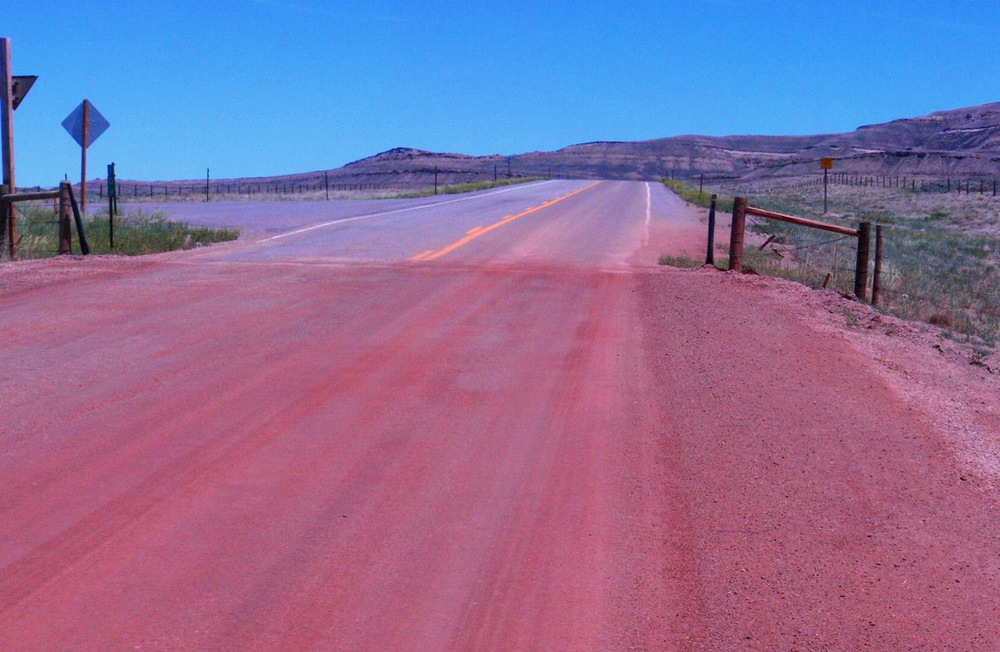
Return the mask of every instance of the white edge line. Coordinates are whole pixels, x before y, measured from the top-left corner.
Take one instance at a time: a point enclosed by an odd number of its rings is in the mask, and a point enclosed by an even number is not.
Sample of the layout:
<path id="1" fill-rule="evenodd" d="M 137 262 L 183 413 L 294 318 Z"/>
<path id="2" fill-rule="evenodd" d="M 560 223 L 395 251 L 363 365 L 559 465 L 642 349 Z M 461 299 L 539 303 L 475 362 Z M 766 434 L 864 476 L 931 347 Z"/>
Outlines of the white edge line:
<path id="1" fill-rule="evenodd" d="M 477 199 L 494 195 L 546 184 L 553 181 L 544 181 L 537 184 L 518 185 L 514 187 L 478 195 L 440 202 L 377 213 L 358 216 L 322 223 L 283 233 L 256 241 L 254 244 L 260 244 L 330 226 L 361 220 L 392 215 L 400 213 L 430 208 Z"/>

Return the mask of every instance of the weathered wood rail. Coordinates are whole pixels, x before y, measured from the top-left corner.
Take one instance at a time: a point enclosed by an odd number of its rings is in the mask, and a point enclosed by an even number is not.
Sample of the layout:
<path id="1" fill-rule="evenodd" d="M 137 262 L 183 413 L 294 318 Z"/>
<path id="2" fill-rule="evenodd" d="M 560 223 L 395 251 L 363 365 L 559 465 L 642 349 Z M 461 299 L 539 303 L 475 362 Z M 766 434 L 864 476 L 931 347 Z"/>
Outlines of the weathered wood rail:
<path id="1" fill-rule="evenodd" d="M 734 201 L 730 245 L 729 269 L 742 272 L 742 264 L 746 216 L 750 215 L 853 237 L 858 239 L 854 292 L 860 301 L 866 301 L 868 296 L 870 242 L 871 222 L 859 222 L 858 229 L 827 223 L 748 206 L 746 197 L 736 197 Z M 876 250 L 876 275 L 881 271 L 881 245 Z M 874 284 L 877 290 L 880 285 L 880 279 L 876 278 Z"/>

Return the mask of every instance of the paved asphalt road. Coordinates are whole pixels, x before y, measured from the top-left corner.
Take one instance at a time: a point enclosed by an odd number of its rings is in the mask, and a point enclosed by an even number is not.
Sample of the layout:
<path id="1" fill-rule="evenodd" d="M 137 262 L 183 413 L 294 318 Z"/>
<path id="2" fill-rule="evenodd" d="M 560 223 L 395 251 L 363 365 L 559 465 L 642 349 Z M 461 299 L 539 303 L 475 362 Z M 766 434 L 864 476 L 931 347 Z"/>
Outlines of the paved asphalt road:
<path id="1" fill-rule="evenodd" d="M 823 337 L 790 307 L 737 287 L 720 274 L 669 271 L 654 265 L 661 251 L 699 251 L 702 229 L 682 203 L 655 183 L 557 181 L 463 196 L 401 202 L 177 205 L 189 222 L 250 224 L 253 235 L 239 242 L 123 266 L 96 260 L 85 278 L 2 296 L 4 428 L 0 442 L 0 649 L 653 650 L 986 649 L 1000 640 L 997 544 L 990 508 L 957 475 L 944 443 L 895 396 L 845 342 Z"/>
<path id="2" fill-rule="evenodd" d="M 691 217 L 679 208 L 684 204 L 657 184 L 633 183 L 605 183 L 587 196 L 575 198 L 572 194 L 594 184 L 586 181 L 551 181 L 497 189 L 469 195 L 451 195 L 411 200 L 367 201 L 272 201 L 249 205 L 238 202 L 204 204 L 199 202 L 145 205 L 144 210 L 163 210 L 170 218 L 207 226 L 237 226 L 248 231 L 248 239 L 261 242 L 259 246 L 215 253 L 207 259 L 249 262 L 289 260 L 358 261 L 405 261 L 424 252 L 434 253 L 471 235 L 469 243 L 449 256 L 449 260 L 557 262 L 620 263 L 647 238 L 654 216 L 661 225 L 679 227 L 690 224 Z M 523 212 L 556 201 L 543 219 L 520 219 Z M 475 229 L 488 229 L 481 237 L 475 237 Z M 499 227 L 506 218 L 515 219 Z"/>

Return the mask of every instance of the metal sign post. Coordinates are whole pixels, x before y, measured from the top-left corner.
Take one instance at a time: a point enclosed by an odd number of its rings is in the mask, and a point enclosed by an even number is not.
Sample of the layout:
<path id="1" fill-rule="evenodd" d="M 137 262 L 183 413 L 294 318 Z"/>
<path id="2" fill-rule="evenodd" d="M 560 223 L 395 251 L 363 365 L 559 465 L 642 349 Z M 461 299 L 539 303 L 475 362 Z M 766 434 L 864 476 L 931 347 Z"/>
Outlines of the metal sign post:
<path id="1" fill-rule="evenodd" d="M 109 247 L 114 250 L 114 220 L 117 210 L 117 199 L 115 169 L 115 163 L 108 164 L 108 177 L 107 182 L 109 209 Z"/>
<path id="2" fill-rule="evenodd" d="M 706 265 L 714 265 L 714 246 L 716 218 L 717 195 L 713 194 L 711 198 L 708 227 L 708 239 L 707 248 Z"/>
<path id="3" fill-rule="evenodd" d="M 80 202 L 81 212 L 86 213 L 86 156 L 88 146 L 95 141 L 106 131 L 110 124 L 90 102 L 85 99 L 61 124 L 81 147 L 81 198 Z"/>
<path id="4" fill-rule="evenodd" d="M 824 185 L 824 216 L 827 212 L 828 188 L 828 173 L 832 166 L 833 162 L 832 158 L 825 157 L 821 159 L 821 168 L 823 169 L 824 177 L 823 183 Z"/>

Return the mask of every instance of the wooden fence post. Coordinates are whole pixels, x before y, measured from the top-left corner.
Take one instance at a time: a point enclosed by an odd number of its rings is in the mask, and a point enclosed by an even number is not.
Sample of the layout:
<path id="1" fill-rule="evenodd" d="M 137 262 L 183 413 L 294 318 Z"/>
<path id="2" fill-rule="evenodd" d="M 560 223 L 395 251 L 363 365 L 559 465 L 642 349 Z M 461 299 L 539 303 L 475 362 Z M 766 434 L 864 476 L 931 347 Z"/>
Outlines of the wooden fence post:
<path id="1" fill-rule="evenodd" d="M 745 220 L 747 201 L 746 197 L 736 197 L 734 200 L 731 231 L 729 269 L 738 272 L 742 272 L 742 260 L 744 240 Z"/>
<path id="2" fill-rule="evenodd" d="M 882 224 L 876 224 L 874 274 L 872 284 L 872 293 L 871 302 L 872 306 L 877 306 L 879 302 L 881 291 L 881 276 L 883 244 L 882 235 Z"/>
<path id="3" fill-rule="evenodd" d="M 59 255 L 71 254 L 72 242 L 72 208 L 70 196 L 71 192 L 71 183 L 68 181 L 61 181 L 59 188 L 58 206 L 59 234 Z"/>
<path id="4" fill-rule="evenodd" d="M 856 268 L 854 293 L 859 300 L 863 301 L 867 300 L 868 271 L 870 244 L 870 231 L 871 223 L 866 221 L 859 224 L 858 233 L 857 259 Z"/>
<path id="5" fill-rule="evenodd" d="M 70 201 L 77 231 L 78 238 L 82 255 L 89 255 L 90 251 L 83 225 L 80 208 L 72 191 L 72 187 L 70 187 Z"/>

